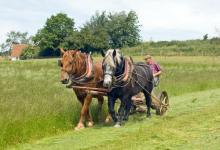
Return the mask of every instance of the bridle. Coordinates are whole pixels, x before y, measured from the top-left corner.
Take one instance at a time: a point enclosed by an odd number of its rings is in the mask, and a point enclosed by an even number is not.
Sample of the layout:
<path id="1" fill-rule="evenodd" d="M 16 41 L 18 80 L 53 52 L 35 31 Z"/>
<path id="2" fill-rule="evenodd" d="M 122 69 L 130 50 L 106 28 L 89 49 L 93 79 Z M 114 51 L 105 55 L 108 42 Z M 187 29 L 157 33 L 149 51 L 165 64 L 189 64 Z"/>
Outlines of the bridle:
<path id="1" fill-rule="evenodd" d="M 116 64 L 116 63 L 113 58 L 113 60 L 115 65 L 116 65 L 116 68 L 113 69 L 115 70 L 110 71 L 112 72 L 106 71 L 106 66 L 103 66 L 104 74 L 104 75 L 108 75 L 111 76 L 113 81 L 112 88 L 113 90 L 113 88 L 122 87 L 126 86 L 130 81 L 132 77 L 131 76 L 131 75 L 133 71 L 133 66 L 131 62 L 132 61 L 127 58 L 125 58 L 121 57 L 122 62 L 121 60 L 120 66 L 117 66 L 118 65 L 120 64 Z M 104 58 L 103 62 L 106 60 Z M 118 70 L 117 67 L 118 67 L 120 68 Z M 107 58 L 108 54 L 107 56 L 105 58 Z"/>
<path id="2" fill-rule="evenodd" d="M 110 54 L 110 53 L 107 55 L 106 55 L 102 62 L 102 68 L 104 77 L 106 75 L 112 76 L 110 77 L 114 78 L 113 77 L 115 73 L 115 68 L 113 68 L 111 72 L 107 71 L 106 72 L 106 67 L 108 67 L 104 65 L 105 60 L 106 62 L 107 57 L 111 57 Z M 115 62 L 113 58 L 112 59 L 115 65 Z"/>
<path id="3" fill-rule="evenodd" d="M 94 68 L 92 59 L 90 54 L 84 54 L 86 57 L 85 66 L 86 64 L 86 71 L 79 76 L 76 76 L 76 73 L 73 74 L 72 72 L 72 74 L 68 73 L 69 77 L 72 82 L 72 83 L 81 84 L 87 84 L 85 83 L 93 79 L 94 75 Z M 73 59 L 70 63 L 71 67 L 71 71 L 72 69 L 73 71 L 75 66 L 73 65 L 74 61 Z M 62 68 L 62 66 L 61 62 L 57 62 L 61 64 L 59 64 Z M 82 53 L 79 51 L 77 51 L 76 54 L 78 53 Z M 62 69 L 62 71 L 66 72 L 66 71 Z"/>

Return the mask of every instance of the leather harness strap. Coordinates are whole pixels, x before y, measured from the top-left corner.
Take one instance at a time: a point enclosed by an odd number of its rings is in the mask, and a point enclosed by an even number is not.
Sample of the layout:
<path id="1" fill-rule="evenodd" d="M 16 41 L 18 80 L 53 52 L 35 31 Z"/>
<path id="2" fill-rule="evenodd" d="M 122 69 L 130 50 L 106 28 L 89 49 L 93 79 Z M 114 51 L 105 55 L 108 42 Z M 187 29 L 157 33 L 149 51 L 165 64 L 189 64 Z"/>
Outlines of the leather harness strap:
<path id="1" fill-rule="evenodd" d="M 124 70 L 123 74 L 120 75 L 115 77 L 114 86 L 113 86 L 114 88 L 118 87 L 122 87 L 127 85 L 130 81 L 132 77 L 133 67 L 134 69 L 132 61 L 128 58 L 125 58 L 125 63 Z"/>
<path id="2" fill-rule="evenodd" d="M 90 54 L 88 55 L 86 55 L 86 69 L 85 73 L 78 77 L 76 77 L 72 76 L 71 78 L 72 82 L 80 84 L 82 84 L 89 81 L 89 80 L 93 79 L 94 75 L 94 69 L 92 59 Z"/>

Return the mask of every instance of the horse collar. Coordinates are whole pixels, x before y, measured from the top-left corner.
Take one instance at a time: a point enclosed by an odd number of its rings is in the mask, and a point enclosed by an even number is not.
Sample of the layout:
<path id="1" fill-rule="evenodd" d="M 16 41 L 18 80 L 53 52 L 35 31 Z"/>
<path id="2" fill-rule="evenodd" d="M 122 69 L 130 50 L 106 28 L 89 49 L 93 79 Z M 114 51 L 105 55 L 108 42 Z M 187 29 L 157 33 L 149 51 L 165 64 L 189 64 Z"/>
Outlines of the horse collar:
<path id="1" fill-rule="evenodd" d="M 126 58 L 122 61 L 124 65 L 122 66 L 123 68 L 123 72 L 117 76 L 114 77 L 116 78 L 114 83 L 114 87 L 121 87 L 127 85 L 129 82 L 130 81 L 133 70 L 133 65 L 132 61 L 128 58 Z"/>
<path id="2" fill-rule="evenodd" d="M 88 55 L 86 55 L 86 69 L 85 74 L 84 72 L 81 76 L 77 77 L 72 76 L 71 78 L 72 82 L 82 84 L 80 83 L 87 82 L 93 78 L 94 76 L 94 69 L 92 59 L 90 54 Z"/>

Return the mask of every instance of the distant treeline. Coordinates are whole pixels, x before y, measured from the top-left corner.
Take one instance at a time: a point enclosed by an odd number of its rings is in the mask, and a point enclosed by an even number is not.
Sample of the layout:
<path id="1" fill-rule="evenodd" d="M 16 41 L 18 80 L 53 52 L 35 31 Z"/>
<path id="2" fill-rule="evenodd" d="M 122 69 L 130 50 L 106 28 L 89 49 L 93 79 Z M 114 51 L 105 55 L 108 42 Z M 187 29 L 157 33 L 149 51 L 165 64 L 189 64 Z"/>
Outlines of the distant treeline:
<path id="1" fill-rule="evenodd" d="M 14 43 L 29 44 L 31 47 L 26 48 L 22 55 L 23 59 L 40 57 L 45 56 L 43 57 L 59 56 L 60 54 L 59 48 L 70 49 L 78 49 L 85 52 L 99 52 L 104 49 L 114 48 L 131 47 L 136 45 L 141 42 L 139 24 L 137 13 L 133 11 L 125 12 L 126 11 L 117 12 L 108 12 L 103 11 L 102 13 L 97 12 L 91 17 L 89 21 L 85 22 L 79 29 L 76 29 L 74 19 L 67 16 L 67 14 L 61 13 L 52 16 L 47 19 L 44 26 L 34 35 L 31 38 L 27 37 L 27 33 L 23 33 L 12 31 L 8 34 L 8 39 L 5 40 L 7 41 L 0 46 L 5 51 L 10 48 L 11 44 Z"/>
<path id="2" fill-rule="evenodd" d="M 215 38 L 202 40 L 196 40 L 176 41 L 164 41 L 152 42 L 154 41 L 149 42 L 145 42 L 138 45 L 134 47 L 126 48 L 122 48 L 123 53 L 132 56 L 149 54 L 154 55 L 173 56 L 179 55 L 200 56 L 220 56 L 220 38 L 216 38 L 218 37 Z"/>

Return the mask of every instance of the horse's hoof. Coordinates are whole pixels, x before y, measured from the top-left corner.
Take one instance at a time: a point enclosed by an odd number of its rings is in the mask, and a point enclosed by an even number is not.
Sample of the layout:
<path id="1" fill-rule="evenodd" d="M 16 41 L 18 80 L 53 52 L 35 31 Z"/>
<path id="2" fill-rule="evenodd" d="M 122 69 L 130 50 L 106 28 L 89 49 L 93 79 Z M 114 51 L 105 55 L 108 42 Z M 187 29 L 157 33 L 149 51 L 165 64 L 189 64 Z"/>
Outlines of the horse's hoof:
<path id="1" fill-rule="evenodd" d="M 92 128 L 94 123 L 91 121 L 89 122 L 88 122 L 87 126 L 90 128 Z"/>
<path id="2" fill-rule="evenodd" d="M 116 128 L 120 128 L 122 126 L 118 123 L 116 123 L 114 127 Z"/>
<path id="3" fill-rule="evenodd" d="M 108 123 L 110 123 L 110 119 L 108 118 L 106 118 L 105 121 L 106 125 Z"/>
<path id="4" fill-rule="evenodd" d="M 126 117 L 123 118 L 124 121 L 128 121 L 129 117 L 128 116 Z"/>
<path id="5" fill-rule="evenodd" d="M 76 131 L 78 131 L 85 128 L 83 124 L 82 123 L 78 123 L 78 125 L 73 129 Z"/>
<path id="6" fill-rule="evenodd" d="M 151 118 L 151 114 L 147 114 L 146 118 L 147 116 L 147 118 Z"/>

